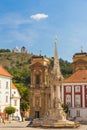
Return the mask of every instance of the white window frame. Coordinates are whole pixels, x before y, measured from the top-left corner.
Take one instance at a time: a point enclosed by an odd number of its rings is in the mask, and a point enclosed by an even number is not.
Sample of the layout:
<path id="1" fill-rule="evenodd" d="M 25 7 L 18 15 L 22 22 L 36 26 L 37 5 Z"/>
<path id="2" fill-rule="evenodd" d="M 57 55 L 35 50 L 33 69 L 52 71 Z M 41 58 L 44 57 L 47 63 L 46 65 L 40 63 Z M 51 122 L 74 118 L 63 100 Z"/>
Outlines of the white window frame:
<path id="1" fill-rule="evenodd" d="M 71 96 L 72 95 L 68 94 L 66 96 L 66 103 L 67 105 L 71 105 Z"/>
<path id="2" fill-rule="evenodd" d="M 66 92 L 69 93 L 71 92 L 71 86 L 66 86 Z"/>
<path id="3" fill-rule="evenodd" d="M 14 100 L 14 106 L 17 106 L 17 100 Z"/>
<path id="4" fill-rule="evenodd" d="M 80 92 L 80 86 L 78 85 L 76 86 L 75 87 L 75 92 Z"/>
<path id="5" fill-rule="evenodd" d="M 80 102 L 81 98 L 81 95 L 75 95 L 75 106 L 77 107 L 81 107 L 81 100 Z"/>

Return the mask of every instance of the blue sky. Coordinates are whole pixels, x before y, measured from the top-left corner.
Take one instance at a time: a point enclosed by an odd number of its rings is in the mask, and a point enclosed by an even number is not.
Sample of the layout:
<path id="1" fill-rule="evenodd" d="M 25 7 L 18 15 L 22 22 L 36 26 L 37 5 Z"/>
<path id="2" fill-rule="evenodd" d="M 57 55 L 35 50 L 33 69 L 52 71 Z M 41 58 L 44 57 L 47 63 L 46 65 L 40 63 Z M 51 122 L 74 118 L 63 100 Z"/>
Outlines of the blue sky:
<path id="1" fill-rule="evenodd" d="M 54 54 L 54 41 L 56 34 L 58 38 L 58 52 L 59 58 L 72 62 L 72 56 L 76 53 L 81 51 L 81 47 L 82 47 L 84 52 L 87 52 L 87 0 L 1 0 L 0 3 L 0 49 L 5 48 L 3 49 L 8 49 L 12 50 L 13 48 L 17 46 L 20 50 L 22 46 L 25 46 L 30 53 L 39 54 L 41 49 L 42 55 L 46 55 L 51 58 Z"/>

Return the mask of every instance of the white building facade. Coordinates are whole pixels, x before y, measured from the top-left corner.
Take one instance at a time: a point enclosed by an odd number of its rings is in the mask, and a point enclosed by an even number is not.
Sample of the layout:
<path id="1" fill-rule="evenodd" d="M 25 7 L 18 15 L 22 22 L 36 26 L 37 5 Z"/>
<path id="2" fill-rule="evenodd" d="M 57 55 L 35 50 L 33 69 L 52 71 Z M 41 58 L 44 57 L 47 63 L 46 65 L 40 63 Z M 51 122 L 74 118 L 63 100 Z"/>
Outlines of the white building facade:
<path id="1" fill-rule="evenodd" d="M 16 113 L 15 111 L 14 116 L 19 116 L 21 120 L 20 109 L 20 98 L 21 98 L 19 93 L 17 89 L 12 82 L 12 77 L 1 65 L 0 67 L 0 113 L 4 113 L 4 112 L 5 107 L 11 106 L 16 108 Z"/>
<path id="2" fill-rule="evenodd" d="M 11 96 L 11 106 L 15 107 L 16 108 L 16 112 L 14 113 L 14 117 L 19 117 L 20 121 L 23 119 L 21 119 L 20 108 L 20 99 L 21 97 L 17 89 L 13 83 L 12 83 Z"/>
<path id="3" fill-rule="evenodd" d="M 10 101 L 11 93 L 11 86 L 12 82 L 11 84 L 12 80 L 12 77 L 8 77 L 6 76 L 0 75 L 0 112 L 4 112 L 4 108 L 11 105 L 11 99 Z"/>

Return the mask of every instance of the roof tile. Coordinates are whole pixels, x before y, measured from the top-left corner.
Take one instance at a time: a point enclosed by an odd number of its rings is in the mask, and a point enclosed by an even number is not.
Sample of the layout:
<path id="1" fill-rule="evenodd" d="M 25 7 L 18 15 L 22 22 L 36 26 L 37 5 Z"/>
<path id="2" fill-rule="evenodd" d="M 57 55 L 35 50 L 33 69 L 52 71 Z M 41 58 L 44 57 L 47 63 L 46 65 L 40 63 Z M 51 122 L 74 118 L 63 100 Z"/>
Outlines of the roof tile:
<path id="1" fill-rule="evenodd" d="M 17 89 L 15 85 L 12 83 L 12 89 Z"/>
<path id="2" fill-rule="evenodd" d="M 87 83 L 87 70 L 79 70 L 77 71 L 70 76 L 69 78 L 65 79 L 63 83 Z"/>
<path id="3" fill-rule="evenodd" d="M 11 77 L 13 76 L 9 73 L 0 65 L 0 75 L 7 76 L 7 77 Z"/>

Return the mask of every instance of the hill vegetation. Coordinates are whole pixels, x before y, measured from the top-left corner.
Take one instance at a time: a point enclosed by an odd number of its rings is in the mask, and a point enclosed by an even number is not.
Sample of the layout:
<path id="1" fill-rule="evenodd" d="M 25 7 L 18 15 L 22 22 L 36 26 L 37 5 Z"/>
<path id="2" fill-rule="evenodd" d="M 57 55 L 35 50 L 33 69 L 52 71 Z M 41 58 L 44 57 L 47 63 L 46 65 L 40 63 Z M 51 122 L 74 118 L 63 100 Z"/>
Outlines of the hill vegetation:
<path id="1" fill-rule="evenodd" d="M 29 66 L 31 62 L 33 54 L 15 53 L 11 52 L 9 49 L 5 50 L 6 49 L 1 49 L 0 52 L 0 62 L 1 60 L 0 64 L 13 76 L 13 83 L 15 84 L 19 91 L 21 96 L 21 110 L 24 111 L 28 109 L 29 107 L 29 95 L 30 79 L 30 71 Z M 71 73 L 72 75 L 72 70 L 71 63 L 67 62 L 69 61 L 65 61 L 62 59 L 60 59 L 60 63 L 61 71 L 62 73 L 65 78 L 69 76 Z M 53 58 L 50 58 L 50 63 L 52 67 L 53 65 Z"/>

